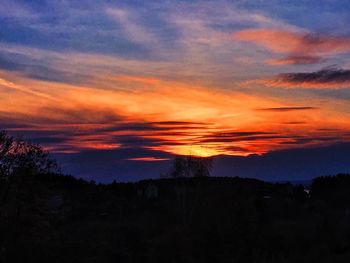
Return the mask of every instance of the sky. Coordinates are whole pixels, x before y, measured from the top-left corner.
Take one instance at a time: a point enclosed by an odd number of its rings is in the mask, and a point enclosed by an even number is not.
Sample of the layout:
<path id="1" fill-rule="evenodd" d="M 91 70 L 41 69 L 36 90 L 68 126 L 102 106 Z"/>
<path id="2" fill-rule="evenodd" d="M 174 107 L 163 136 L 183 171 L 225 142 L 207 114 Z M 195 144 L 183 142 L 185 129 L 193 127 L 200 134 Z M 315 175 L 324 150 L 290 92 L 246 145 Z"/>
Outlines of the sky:
<path id="1" fill-rule="evenodd" d="M 190 155 L 214 158 L 214 175 L 251 177 L 269 180 L 292 180 L 309 179 L 315 176 L 350 171 L 350 2 L 346 0 L 284 0 L 186 1 L 180 0 L 148 1 L 66 0 L 48 1 L 0 0 L 0 128 L 40 144 L 57 158 L 64 172 L 101 182 L 138 180 L 158 177 L 165 173 L 175 155 Z"/>

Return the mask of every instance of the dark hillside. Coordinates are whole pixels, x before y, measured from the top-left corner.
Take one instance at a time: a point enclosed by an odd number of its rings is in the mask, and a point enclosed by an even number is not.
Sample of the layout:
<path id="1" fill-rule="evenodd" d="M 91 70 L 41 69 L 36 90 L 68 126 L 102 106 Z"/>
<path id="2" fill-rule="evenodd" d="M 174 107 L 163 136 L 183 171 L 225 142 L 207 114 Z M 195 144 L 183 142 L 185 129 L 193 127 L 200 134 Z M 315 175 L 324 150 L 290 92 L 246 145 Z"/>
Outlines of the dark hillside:
<path id="1" fill-rule="evenodd" d="M 350 187 L 343 182 L 349 182 L 349 176 L 317 178 L 312 185 L 310 199 L 302 187 L 289 184 L 273 184 L 251 179 L 231 178 L 187 178 L 152 180 L 135 183 L 100 185 L 79 180 L 72 177 L 52 174 L 17 177 L 12 183 L 1 205 L 1 219 L 0 256 L 2 262 L 343 262 L 350 257 L 349 191 Z M 8 182 L 2 181 L 0 186 L 2 194 Z"/>

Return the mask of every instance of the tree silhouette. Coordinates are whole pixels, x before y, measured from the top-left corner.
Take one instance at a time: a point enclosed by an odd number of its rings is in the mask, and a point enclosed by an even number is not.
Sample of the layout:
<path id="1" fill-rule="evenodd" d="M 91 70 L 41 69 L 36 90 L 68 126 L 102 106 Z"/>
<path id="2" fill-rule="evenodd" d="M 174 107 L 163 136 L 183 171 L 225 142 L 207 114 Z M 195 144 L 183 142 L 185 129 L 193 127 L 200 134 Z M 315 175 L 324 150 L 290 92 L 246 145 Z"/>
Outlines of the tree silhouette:
<path id="1" fill-rule="evenodd" d="M 57 164 L 50 156 L 49 153 L 44 150 L 39 146 L 20 139 L 16 139 L 9 135 L 4 131 L 0 131 L 0 226 L 0 233 L 0 247 L 5 248 L 11 248 L 15 253 L 27 234 L 22 233 L 23 228 L 27 225 L 40 228 L 45 223 L 46 219 L 43 219 L 45 212 L 45 194 L 48 189 L 44 187 L 40 187 L 37 182 L 38 177 L 43 179 L 47 175 L 59 172 Z"/>
<path id="2" fill-rule="evenodd" d="M 210 176 L 210 171 L 212 167 L 213 161 L 213 159 L 209 157 L 205 158 L 204 157 L 184 156 L 176 156 L 173 161 L 172 166 L 170 170 L 170 176 L 175 177 L 173 178 L 186 177 L 199 177 Z"/>
<path id="3" fill-rule="evenodd" d="M 43 150 L 40 146 L 26 142 L 20 139 L 15 139 L 4 131 L 0 131 L 0 178 L 7 179 L 11 176 L 15 174 L 43 174 L 47 173 L 58 172 L 58 166 L 55 160 L 52 159 L 47 151 Z"/>

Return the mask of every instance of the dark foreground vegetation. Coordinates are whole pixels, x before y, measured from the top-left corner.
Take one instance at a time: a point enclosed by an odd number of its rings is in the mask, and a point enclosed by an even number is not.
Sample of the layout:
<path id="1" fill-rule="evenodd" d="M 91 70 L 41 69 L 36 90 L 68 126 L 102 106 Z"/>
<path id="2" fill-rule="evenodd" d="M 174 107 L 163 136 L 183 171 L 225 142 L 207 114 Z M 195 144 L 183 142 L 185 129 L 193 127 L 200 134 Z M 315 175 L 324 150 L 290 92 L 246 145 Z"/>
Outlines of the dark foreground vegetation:
<path id="1" fill-rule="evenodd" d="M 310 195 L 302 187 L 289 184 L 273 184 L 251 179 L 202 177 L 153 180 L 127 184 L 117 183 L 101 185 L 57 174 L 57 167 L 41 149 L 25 143 L 18 145 L 13 140 L 11 144 L 0 144 L 0 262 L 177 262 L 243 262 L 256 263 L 277 262 L 350 262 L 350 175 L 340 175 L 333 177 L 321 177 L 314 180 L 310 188 Z M 10 139 L 3 134 L 3 142 Z"/>

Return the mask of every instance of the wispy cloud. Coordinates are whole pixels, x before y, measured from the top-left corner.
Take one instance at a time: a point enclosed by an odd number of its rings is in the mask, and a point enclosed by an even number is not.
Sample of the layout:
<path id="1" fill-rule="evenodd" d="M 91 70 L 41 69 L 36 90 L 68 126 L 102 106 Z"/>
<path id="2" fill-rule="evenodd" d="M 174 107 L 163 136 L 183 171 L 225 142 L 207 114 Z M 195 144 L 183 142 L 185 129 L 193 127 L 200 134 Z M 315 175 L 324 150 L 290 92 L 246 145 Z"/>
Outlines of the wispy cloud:
<path id="1" fill-rule="evenodd" d="M 140 76 L 136 76 L 120 75 L 122 76 L 118 76 L 112 77 L 113 80 L 123 82 L 134 82 L 149 85 L 154 85 L 160 82 L 160 80 L 156 78 L 152 77 Z"/>
<path id="2" fill-rule="evenodd" d="M 126 9 L 116 8 L 106 8 L 106 14 L 112 18 L 117 22 L 118 22 L 122 29 L 122 31 L 129 40 L 139 43 L 144 44 L 154 44 L 158 43 L 157 37 L 151 30 L 144 27 L 137 19 L 137 13 L 131 11 Z"/>
<path id="3" fill-rule="evenodd" d="M 1 0 L 0 3 L 1 6 L 0 11 L 0 17 L 12 20 L 32 20 L 38 18 L 38 15 L 32 10 L 28 4 L 24 3 L 20 3 L 16 1 L 6 0 Z"/>

